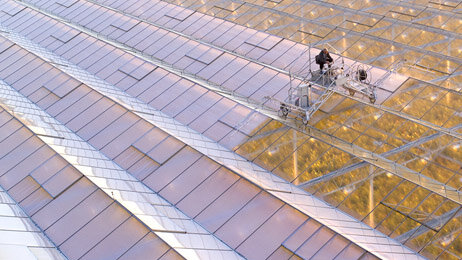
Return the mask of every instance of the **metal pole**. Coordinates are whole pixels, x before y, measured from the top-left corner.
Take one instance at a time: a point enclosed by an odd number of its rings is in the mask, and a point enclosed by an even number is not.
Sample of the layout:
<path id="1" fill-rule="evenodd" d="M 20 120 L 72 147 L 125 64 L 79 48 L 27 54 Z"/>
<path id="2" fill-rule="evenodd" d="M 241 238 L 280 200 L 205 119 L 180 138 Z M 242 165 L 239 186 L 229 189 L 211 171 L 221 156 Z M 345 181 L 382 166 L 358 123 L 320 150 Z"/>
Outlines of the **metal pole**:
<path id="1" fill-rule="evenodd" d="M 298 162 L 297 145 L 297 134 L 295 130 L 291 130 L 293 131 L 293 140 L 292 138 L 294 152 L 293 153 L 293 169 L 294 167 L 293 174 L 293 179 L 297 178 L 298 176 Z"/>
<path id="2" fill-rule="evenodd" d="M 309 57 L 309 71 L 310 75 L 312 75 L 311 66 L 311 43 L 309 43 L 309 55 L 308 53 Z"/>
<path id="3" fill-rule="evenodd" d="M 370 168 L 370 172 L 369 193 L 369 215 L 370 225 L 373 229 L 375 225 L 374 222 L 374 215 L 373 211 L 374 207 L 374 190 L 373 179 L 374 179 L 373 172 L 373 168 L 371 164 Z"/>

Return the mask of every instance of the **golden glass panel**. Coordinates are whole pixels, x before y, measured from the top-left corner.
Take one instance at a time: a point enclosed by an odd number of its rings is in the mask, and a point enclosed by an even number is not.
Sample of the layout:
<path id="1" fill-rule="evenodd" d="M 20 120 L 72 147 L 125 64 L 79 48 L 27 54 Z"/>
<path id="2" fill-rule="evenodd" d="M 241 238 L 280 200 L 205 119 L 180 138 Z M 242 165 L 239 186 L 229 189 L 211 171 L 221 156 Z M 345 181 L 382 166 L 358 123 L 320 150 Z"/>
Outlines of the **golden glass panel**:
<path id="1" fill-rule="evenodd" d="M 356 60 L 357 60 L 357 57 L 361 55 L 367 48 L 368 45 L 369 47 L 369 43 L 366 41 L 361 39 L 359 40 L 350 46 L 347 50 L 343 52 L 343 54 Z M 370 56 L 369 58 L 371 58 Z"/>
<path id="2" fill-rule="evenodd" d="M 322 196 L 327 200 L 338 200 L 345 197 L 344 201 L 337 207 L 351 215 L 360 220 L 364 219 L 374 207 L 375 207 L 376 203 L 369 205 L 368 203 L 364 203 L 365 198 L 368 198 L 371 186 L 369 181 L 362 182 L 345 186 L 329 196 Z M 337 196 L 337 198 L 334 197 Z"/>
<path id="3" fill-rule="evenodd" d="M 451 143 L 454 139 L 453 137 L 446 135 L 441 135 L 424 143 L 419 146 L 420 147 L 424 150 L 429 151 L 438 151 L 442 148 L 440 147 L 444 147 Z"/>
<path id="4" fill-rule="evenodd" d="M 406 113 L 417 118 L 421 118 L 427 111 L 431 109 L 434 104 L 433 102 L 426 100 L 418 98 L 415 98 L 403 109 Z"/>
<path id="5" fill-rule="evenodd" d="M 406 163 L 410 162 L 418 158 L 416 155 L 407 151 L 401 151 L 401 152 L 394 154 L 388 158 L 395 162 L 406 166 Z"/>
<path id="6" fill-rule="evenodd" d="M 443 127 L 448 128 L 450 128 L 462 125 L 462 114 L 458 113 L 456 114 L 454 114 L 443 126 Z M 454 131 L 461 133 L 462 132 L 461 129 L 459 129 L 457 130 Z"/>
<path id="7" fill-rule="evenodd" d="M 428 129 L 427 127 L 418 124 L 410 121 L 405 121 L 401 126 L 395 133 L 396 136 L 403 139 L 410 141 L 412 141 L 416 140 L 422 136 Z"/>
<path id="8" fill-rule="evenodd" d="M 440 253 L 447 248 L 451 252 L 460 255 L 461 251 L 460 244 L 462 244 L 460 239 L 460 228 L 462 219 L 461 215 L 453 218 L 449 221 L 446 224 L 434 237 L 432 241 L 432 244 L 424 248 L 424 255 L 428 255 L 434 258 L 436 254 Z M 445 259 L 454 259 L 454 254 L 452 257 L 449 253 Z"/>
<path id="9" fill-rule="evenodd" d="M 423 147 L 418 146 L 416 147 L 411 147 L 408 151 L 412 153 L 413 154 L 418 155 L 416 156 L 423 158 L 421 157 L 425 157 L 425 155 L 429 152 L 424 149 L 421 148 Z"/>
<path id="10" fill-rule="evenodd" d="M 343 15 L 337 15 L 333 17 L 323 18 L 319 18 L 318 20 L 324 24 L 326 24 L 334 26 L 339 26 L 345 20 Z"/>
<path id="11" fill-rule="evenodd" d="M 278 3 L 276 2 L 270 1 L 266 1 L 261 5 L 267 8 L 274 9 L 278 6 Z"/>
<path id="12" fill-rule="evenodd" d="M 427 190 L 421 187 L 417 187 L 413 191 L 408 197 L 404 199 L 400 205 L 402 211 L 407 213 L 411 217 L 419 221 L 425 221 L 429 216 L 433 212 L 434 212 L 443 201 L 442 197 Z"/>
<path id="13" fill-rule="evenodd" d="M 329 34 L 329 33 L 333 30 L 329 28 L 324 26 L 315 26 L 315 29 L 314 34 L 320 37 L 324 37 L 323 38 Z"/>
<path id="14" fill-rule="evenodd" d="M 422 118 L 424 120 L 432 123 L 436 125 L 442 126 L 444 123 L 448 121 L 455 112 L 455 111 L 445 106 L 440 106 L 442 105 L 437 104 L 428 111 Z"/>
<path id="15" fill-rule="evenodd" d="M 333 135 L 339 138 L 348 142 L 352 142 L 357 139 L 360 134 L 361 136 L 361 133 L 357 131 L 346 126 L 343 126 L 339 128 L 338 129 Z"/>
<path id="16" fill-rule="evenodd" d="M 351 106 L 351 102 L 349 102 L 349 99 L 345 99 L 343 102 L 335 107 L 335 111 L 331 111 L 326 118 L 330 120 L 334 121 L 338 123 L 343 124 L 354 114 L 358 112 L 358 109 L 355 107 L 348 109 L 347 110 L 346 106 Z M 358 104 L 355 100 L 354 103 Z M 341 110 L 339 111 L 337 113 L 337 110 Z"/>
<path id="17" fill-rule="evenodd" d="M 442 152 L 442 155 L 446 156 L 451 159 L 460 163 L 462 163 L 462 144 L 459 140 L 458 142 L 454 142 L 454 143 L 450 145 L 445 147 Z"/>
<path id="18" fill-rule="evenodd" d="M 406 14 L 402 14 L 391 12 L 393 13 L 389 13 L 391 14 L 386 16 L 391 17 L 398 20 L 409 22 L 413 20 L 414 20 L 415 16 Z"/>
<path id="19" fill-rule="evenodd" d="M 375 151 L 375 153 L 380 154 L 387 152 L 395 148 L 396 148 L 396 147 L 392 145 L 387 143 L 383 143 L 383 144 L 378 146 L 378 147 Z M 391 136 L 390 138 L 392 138 Z"/>
<path id="20" fill-rule="evenodd" d="M 301 22 L 300 24 L 299 31 L 305 32 L 308 33 L 314 33 L 316 31 L 317 27 L 315 24 L 308 22 Z"/>
<path id="21" fill-rule="evenodd" d="M 214 11 L 212 9 L 214 8 L 214 4 L 212 3 L 207 3 L 199 7 L 197 11 L 207 14 L 213 15 L 214 13 Z"/>
<path id="22" fill-rule="evenodd" d="M 460 34 L 462 33 L 462 19 L 458 19 L 455 17 L 451 17 L 453 18 L 448 19 L 446 23 L 441 26 L 440 28 L 445 30 L 454 32 Z"/>
<path id="23" fill-rule="evenodd" d="M 379 22 L 379 20 L 373 17 L 363 16 L 362 17 L 360 21 L 360 23 L 365 24 L 363 25 L 368 25 L 369 28 L 372 28 L 375 24 Z"/>
<path id="24" fill-rule="evenodd" d="M 426 86 L 423 90 L 419 95 L 420 98 L 428 100 L 434 102 L 436 102 L 443 96 L 447 93 L 447 91 L 442 89 L 435 86 L 430 85 L 426 85 Z"/>
<path id="25" fill-rule="evenodd" d="M 357 1 L 352 1 L 348 3 L 348 7 L 355 10 L 359 10 L 363 8 L 366 8 L 370 6 L 370 4 L 367 4 L 371 2 L 369 1 L 365 1 L 355 0 Z"/>
<path id="26" fill-rule="evenodd" d="M 392 55 L 394 56 L 389 56 L 385 58 L 382 58 L 374 60 L 371 63 L 371 65 L 384 68 L 388 68 L 397 60 L 402 58 L 402 56 L 400 55 Z M 393 51 L 393 53 L 398 53 L 398 51 Z"/>
<path id="27" fill-rule="evenodd" d="M 435 155 L 433 159 L 433 161 L 437 164 L 442 165 L 446 168 L 456 172 L 459 171 L 460 171 L 460 163 L 452 160 L 444 156 L 440 155 Z"/>
<path id="28" fill-rule="evenodd" d="M 456 110 L 457 111 L 462 111 L 462 105 L 461 107 L 462 101 L 462 96 L 461 94 L 457 94 L 452 92 L 448 92 L 444 97 L 440 99 L 439 104 L 444 105 Z"/>
<path id="29" fill-rule="evenodd" d="M 308 167 L 297 179 L 296 183 L 302 183 L 313 178 L 319 177 L 325 174 L 336 170 L 341 168 L 345 165 L 352 159 L 351 155 L 340 150 L 335 148 L 331 148 L 322 154 L 320 158 Z"/>
<path id="30" fill-rule="evenodd" d="M 323 38 L 313 35 L 308 35 L 301 41 L 300 42 L 307 45 L 311 44 L 315 44 L 321 41 L 322 39 L 323 41 Z"/>
<path id="31" fill-rule="evenodd" d="M 218 8 L 214 6 L 213 7 L 206 11 L 203 12 L 209 15 L 213 15 L 212 16 L 218 17 L 217 14 L 224 10 L 219 8 Z"/>
<path id="32" fill-rule="evenodd" d="M 380 15 L 384 15 L 388 13 L 391 9 L 391 6 L 387 5 L 383 5 L 380 3 L 375 6 L 377 7 L 369 10 L 367 11 L 373 14 Z"/>
<path id="33" fill-rule="evenodd" d="M 403 124 L 406 120 L 398 116 L 392 114 L 386 113 L 385 113 L 374 122 L 373 125 L 375 128 L 380 129 L 384 131 L 389 133 L 393 133 L 399 126 Z"/>
<path id="34" fill-rule="evenodd" d="M 405 245 L 418 252 L 431 241 L 431 240 L 436 233 L 436 232 L 427 228 L 423 226 L 420 226 L 416 231 L 413 236 L 411 238 L 404 242 L 404 246 Z M 424 230 L 423 234 L 418 233 L 422 230 Z"/>
<path id="35" fill-rule="evenodd" d="M 412 46 L 421 46 L 429 44 L 433 42 L 438 42 L 443 40 L 447 38 L 446 37 L 440 34 L 428 31 L 422 30 L 422 32 L 415 40 L 410 42 L 409 44 Z"/>
<path id="36" fill-rule="evenodd" d="M 284 160 L 290 155 L 295 152 L 300 145 L 305 142 L 308 137 L 306 135 L 292 129 L 283 134 L 277 141 L 272 144 L 262 153 L 253 161 L 262 166 L 266 169 L 272 170 L 276 167 Z"/>
<path id="37" fill-rule="evenodd" d="M 412 156 L 412 159 L 411 159 L 404 161 L 404 157 L 403 160 L 403 162 L 397 161 L 398 162 L 410 169 L 416 172 L 420 172 L 426 167 L 428 163 L 428 159 L 424 157 L 423 158 L 415 155 L 414 153 L 408 152 L 410 153 L 405 153 Z"/>
<path id="38" fill-rule="evenodd" d="M 255 17 L 255 14 L 252 12 L 248 12 L 246 13 L 241 15 L 234 20 L 237 24 L 238 23 L 248 26 L 248 21 Z"/>
<path id="39" fill-rule="evenodd" d="M 437 242 L 436 244 L 431 242 L 427 245 L 425 247 L 420 253 L 421 254 L 425 257 L 429 259 L 435 259 L 443 252 L 443 248 Z M 445 259 L 447 259 L 446 257 Z"/>
<path id="40" fill-rule="evenodd" d="M 277 121 L 273 120 L 262 128 L 255 134 L 247 140 L 241 145 L 240 145 L 236 151 L 239 154 L 251 160 L 253 160 L 259 154 L 266 149 L 272 144 L 282 135 L 287 132 L 288 128 Z"/>
<path id="41" fill-rule="evenodd" d="M 285 19 L 281 19 L 277 21 L 273 24 L 273 27 L 281 27 L 286 26 L 292 24 L 299 24 L 299 21 L 292 18 L 286 17 L 283 18 Z"/>
<path id="42" fill-rule="evenodd" d="M 441 26 L 446 23 L 450 17 L 441 14 L 439 15 L 432 15 L 430 19 L 423 20 L 421 21 L 417 21 L 417 23 L 433 27 L 439 28 L 443 27 Z"/>
<path id="43" fill-rule="evenodd" d="M 281 37 L 285 38 L 289 38 L 295 33 L 298 31 L 299 25 L 297 24 L 293 25 L 289 25 L 279 29 L 278 31 L 275 31 L 275 34 Z"/>
<path id="44" fill-rule="evenodd" d="M 342 125 L 332 120 L 324 119 L 319 121 L 315 124 L 315 127 L 329 133 L 333 133 Z"/>
<path id="45" fill-rule="evenodd" d="M 222 18 L 227 18 L 233 13 L 227 10 L 221 10 L 215 14 L 215 17 Z"/>
<path id="46" fill-rule="evenodd" d="M 382 204 L 381 203 L 374 211 L 374 215 L 378 215 L 382 217 L 383 218 L 377 221 L 380 223 L 376 228 L 378 230 L 387 235 L 389 235 L 394 231 L 397 226 L 405 220 L 405 216 L 404 216 L 398 212 L 389 207 Z"/>
<path id="47" fill-rule="evenodd" d="M 369 26 L 354 22 L 346 21 L 339 27 L 342 27 L 349 30 L 355 31 L 361 33 L 366 31 L 370 29 L 370 27 Z"/>
<path id="48" fill-rule="evenodd" d="M 264 31 L 272 27 L 274 23 L 275 23 L 282 18 L 282 16 L 278 14 L 272 13 L 268 17 L 255 27 L 255 29 Z"/>
<path id="49" fill-rule="evenodd" d="M 419 15 L 420 12 L 417 10 L 416 9 L 402 6 L 395 5 L 397 6 L 393 6 L 393 8 L 391 10 L 398 13 L 405 14 L 411 16 L 415 16 Z"/>
<path id="50" fill-rule="evenodd" d="M 455 174 L 454 172 L 442 167 L 437 165 L 433 163 L 428 163 L 426 168 L 423 169 L 421 173 L 438 181 L 442 183 L 446 183 L 450 186 L 454 188 L 459 188 L 458 185 L 453 185 L 456 184 L 452 182 L 448 182 Z"/>
<path id="51" fill-rule="evenodd" d="M 460 63 L 448 60 L 441 60 L 441 62 L 432 68 L 434 69 L 434 70 L 445 73 L 449 74 L 453 73 L 456 69 L 460 68 Z"/>
<path id="52" fill-rule="evenodd" d="M 266 0 L 247 0 L 244 2 L 251 3 L 257 5 L 263 6 L 266 2 Z"/>
<path id="53" fill-rule="evenodd" d="M 336 207 L 343 201 L 346 199 L 349 194 L 348 192 L 344 191 L 344 189 L 348 189 L 349 188 L 340 189 L 336 188 L 335 191 L 327 193 L 326 195 L 322 195 L 323 191 L 321 191 L 316 195 L 319 196 L 328 203 L 333 206 Z M 352 211 L 350 208 L 350 212 L 347 212 L 351 215 L 357 214 L 356 213 L 356 211 Z M 326 188 L 329 185 L 325 185 Z"/>
<path id="54" fill-rule="evenodd" d="M 330 43 L 332 46 L 340 52 L 342 53 L 346 50 L 357 41 L 361 38 L 358 36 L 349 36 L 347 37 L 342 37 L 341 39 L 336 41 L 337 42 Z M 330 34 L 326 36 L 329 37 Z"/>
<path id="55" fill-rule="evenodd" d="M 362 0 L 360 1 L 356 1 L 354 6 L 353 7 L 357 10 L 369 9 L 375 6 L 379 6 L 382 4 L 379 2 L 367 0 Z"/>
<path id="56" fill-rule="evenodd" d="M 416 78 L 427 81 L 431 81 L 438 78 L 445 76 L 447 76 L 447 74 L 433 70 L 431 70 L 415 66 L 413 67 L 409 67 L 405 70 L 398 71 L 402 74 L 407 76 Z"/>
<path id="57" fill-rule="evenodd" d="M 309 6 L 305 6 L 299 1 L 289 1 L 292 3 L 287 3 L 287 5 L 283 4 L 282 5 L 280 4 L 281 7 L 285 6 L 285 8 L 279 9 L 282 11 L 289 14 L 293 14 L 299 12 L 299 15 L 301 15 L 305 13 L 305 12 L 309 12 L 311 9 L 310 10 Z M 284 3 L 285 1 L 281 2 Z M 314 9 L 314 6 L 313 7 Z"/>
<path id="58" fill-rule="evenodd" d="M 430 215 L 426 221 L 428 221 L 437 218 L 437 217 L 446 216 L 449 218 L 447 219 L 452 219 L 456 218 L 458 212 L 457 211 L 460 207 L 460 205 L 452 201 L 445 199 L 442 201 L 439 199 L 433 200 L 434 197 L 439 195 L 433 194 L 432 193 L 432 197 L 427 198 L 424 204 L 428 202 L 429 203 L 434 203 L 437 207 L 437 209 Z M 436 223 L 438 224 L 437 229 L 439 229 L 446 223 L 441 221 L 441 222 Z M 436 204 L 436 202 L 440 202 L 440 204 Z"/>
<path id="59" fill-rule="evenodd" d="M 264 21 L 269 17 L 271 13 L 266 11 L 262 11 L 257 14 L 246 23 L 246 26 L 249 27 L 253 28 Z"/>
<path id="60" fill-rule="evenodd" d="M 455 244 L 451 244 L 451 246 L 445 251 L 441 253 L 442 254 L 438 256 L 438 259 L 457 260 L 460 260 L 460 253 L 455 254 L 450 252 L 452 247 Z M 460 243 L 462 243 L 462 240 L 460 239 L 455 239 Z M 455 243 L 457 243 L 456 241 Z"/>
<path id="61" fill-rule="evenodd" d="M 388 29 L 389 27 L 393 25 L 393 23 L 389 21 L 384 20 L 380 20 L 371 27 L 371 31 L 374 30 L 374 31 L 380 29 L 385 30 L 383 29 Z M 372 33 L 368 33 L 372 35 L 378 36 L 379 34 Z"/>
<path id="62" fill-rule="evenodd" d="M 289 157 L 274 170 L 275 173 L 280 176 L 287 180 L 292 181 L 302 173 L 305 169 L 322 155 L 326 151 L 331 147 L 324 143 L 313 138 L 309 138 L 308 141 L 303 144 L 298 148 L 296 153 L 291 154 L 296 157 Z"/>
<path id="63" fill-rule="evenodd" d="M 365 135 L 366 134 L 377 140 L 381 142 L 384 142 L 388 137 L 388 135 L 381 131 L 378 131 L 378 130 L 371 127 L 365 131 Z"/>
<path id="64" fill-rule="evenodd" d="M 363 51 L 361 55 L 359 55 L 356 59 L 360 61 L 364 61 L 371 60 L 386 54 L 390 48 L 391 44 L 379 42 L 374 40 L 369 40 L 367 41 L 366 42 L 368 47 Z"/>
<path id="65" fill-rule="evenodd" d="M 326 37 L 324 37 L 324 40 L 329 41 L 327 40 L 335 39 L 343 37 L 347 35 L 346 32 L 345 32 L 338 30 L 333 30 L 328 34 L 327 33 Z M 322 48 L 322 45 L 318 46 L 315 47 Z"/>
<path id="66" fill-rule="evenodd" d="M 346 14 L 345 13 L 345 18 L 346 20 L 351 22 L 355 22 L 359 23 L 361 21 L 362 17 L 360 14 L 350 13 Z"/>
<path id="67" fill-rule="evenodd" d="M 417 61 L 417 63 L 418 65 L 426 69 L 428 69 L 435 68 L 433 67 L 441 62 L 441 60 L 440 58 L 433 55 L 426 55 Z"/>
<path id="68" fill-rule="evenodd" d="M 454 90 L 460 92 L 462 95 L 462 75 L 458 75 L 456 76 L 452 75 L 447 79 L 434 80 L 435 83 L 443 88 L 450 90 Z M 458 73 L 459 69 L 454 73 Z"/>
<path id="69" fill-rule="evenodd" d="M 444 10 L 449 11 L 449 10 L 453 10 L 456 5 L 458 4 L 450 1 L 444 1 L 443 3 L 439 2 L 434 2 L 430 1 L 429 3 L 429 7 L 432 7 L 436 9 Z"/>
<path id="70" fill-rule="evenodd" d="M 305 9 L 298 10 L 298 13 L 302 13 L 301 14 L 300 16 L 309 20 L 315 20 L 320 17 L 324 17 L 325 15 L 323 14 L 329 11 L 329 9 L 328 8 L 320 6 L 315 7 L 317 8 L 310 8 L 310 11 L 304 10 Z M 296 10 L 293 14 L 296 14 L 297 12 Z"/>
<path id="71" fill-rule="evenodd" d="M 242 5 L 237 9 L 231 13 L 231 14 L 227 19 L 230 21 L 235 22 L 237 18 L 247 13 L 248 12 L 252 12 L 256 13 L 258 11 L 254 8 L 253 10 L 250 6 L 243 4 L 245 5 Z"/>
<path id="72" fill-rule="evenodd" d="M 372 116 L 361 112 L 358 113 L 353 115 L 350 120 L 345 125 L 357 131 L 362 132 L 366 130 L 369 126 L 370 125 L 366 125 L 361 122 L 361 119 L 365 117 L 369 117 Z"/>
<path id="73" fill-rule="evenodd" d="M 308 45 L 312 43 L 315 43 L 322 40 L 323 39 L 314 35 L 313 35 L 298 31 L 297 30 L 294 34 L 289 37 L 290 40 L 292 40 Z"/>
<path id="74" fill-rule="evenodd" d="M 394 38 L 394 41 L 400 43 L 404 44 L 408 44 L 410 41 L 414 41 L 421 33 L 422 31 L 418 29 L 414 28 L 407 28 L 405 31 L 401 32 L 398 36 Z"/>
<path id="75" fill-rule="evenodd" d="M 238 9 L 242 4 L 240 3 L 235 2 L 231 1 L 217 1 L 213 4 L 217 7 L 222 8 L 220 9 L 225 9 L 229 11 L 234 11 Z M 209 1 L 207 2 L 213 3 L 213 1 Z"/>
<path id="76" fill-rule="evenodd" d="M 416 185 L 412 183 L 407 181 L 403 181 L 391 192 L 390 196 L 387 196 L 382 202 L 388 205 L 398 205 L 416 186 Z M 388 181 L 387 179 L 383 179 L 383 182 L 380 183 L 384 183 Z"/>
<path id="77" fill-rule="evenodd" d="M 372 151 L 376 150 L 379 145 L 381 145 L 381 142 L 369 136 L 366 135 L 362 135 L 356 139 L 353 143 L 354 144 L 367 150 Z"/>
<path id="78" fill-rule="evenodd" d="M 424 49 L 427 50 L 445 55 L 450 55 L 449 49 L 449 45 L 450 41 L 448 38 L 446 41 L 439 43 L 435 44 L 431 44 L 425 47 Z"/>
<path id="79" fill-rule="evenodd" d="M 294 3 L 295 2 L 297 1 L 294 0 L 283 0 L 279 2 L 274 9 L 277 10 L 282 10 L 287 7 Z"/>
<path id="80" fill-rule="evenodd" d="M 420 224 L 412 218 L 406 217 L 402 223 L 397 226 L 391 235 L 392 238 L 394 238 L 413 229 L 420 227 Z"/>

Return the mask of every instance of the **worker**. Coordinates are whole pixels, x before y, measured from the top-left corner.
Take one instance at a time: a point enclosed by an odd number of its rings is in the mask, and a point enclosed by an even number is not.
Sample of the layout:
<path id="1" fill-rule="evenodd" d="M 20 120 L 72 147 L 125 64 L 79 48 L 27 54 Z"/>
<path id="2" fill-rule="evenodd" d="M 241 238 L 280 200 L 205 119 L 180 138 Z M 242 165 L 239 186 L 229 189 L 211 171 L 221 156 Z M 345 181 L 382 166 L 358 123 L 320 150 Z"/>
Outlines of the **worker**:
<path id="1" fill-rule="evenodd" d="M 321 73 L 322 73 L 324 65 L 325 64 L 327 63 L 330 69 L 333 59 L 330 55 L 327 49 L 325 48 L 315 57 L 316 59 L 316 63 L 320 65 L 320 69 Z"/>

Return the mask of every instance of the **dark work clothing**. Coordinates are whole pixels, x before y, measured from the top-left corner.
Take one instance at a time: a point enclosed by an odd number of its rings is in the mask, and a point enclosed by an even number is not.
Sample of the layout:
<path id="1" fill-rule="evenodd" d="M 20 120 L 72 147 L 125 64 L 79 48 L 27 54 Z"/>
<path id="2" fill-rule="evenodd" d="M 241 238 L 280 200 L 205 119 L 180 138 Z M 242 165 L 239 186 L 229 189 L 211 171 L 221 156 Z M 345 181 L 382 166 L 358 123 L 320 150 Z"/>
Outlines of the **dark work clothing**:
<path id="1" fill-rule="evenodd" d="M 318 64 L 320 65 L 320 70 L 322 71 L 324 64 L 328 62 L 333 62 L 333 58 L 331 57 L 329 53 L 324 53 L 322 50 L 319 55 L 319 60 Z"/>

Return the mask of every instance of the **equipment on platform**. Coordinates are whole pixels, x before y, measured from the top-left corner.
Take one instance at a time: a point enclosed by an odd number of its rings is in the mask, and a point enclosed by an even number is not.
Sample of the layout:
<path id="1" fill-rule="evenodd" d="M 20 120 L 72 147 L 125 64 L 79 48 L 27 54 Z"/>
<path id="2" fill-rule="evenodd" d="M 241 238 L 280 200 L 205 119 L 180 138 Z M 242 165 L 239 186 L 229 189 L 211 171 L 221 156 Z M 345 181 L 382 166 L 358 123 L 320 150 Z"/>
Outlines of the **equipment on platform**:
<path id="1" fill-rule="evenodd" d="M 357 93 L 359 93 L 368 98 L 369 98 L 370 103 L 375 103 L 377 99 L 376 90 L 377 86 L 370 84 L 372 77 L 370 72 L 365 65 L 361 64 L 352 67 L 350 71 L 352 71 L 350 75 L 346 74 L 345 77 L 340 77 L 336 83 L 337 86 L 340 86 L 347 90 L 352 97 Z"/>
<path id="2" fill-rule="evenodd" d="M 318 49 L 312 49 L 310 45 L 303 53 L 293 64 L 304 64 L 295 72 L 289 72 L 290 82 L 290 86 L 288 92 L 288 96 L 283 102 L 273 97 L 264 97 L 267 99 L 277 103 L 279 108 L 278 115 L 283 118 L 291 117 L 305 125 L 309 122 L 313 115 L 334 93 L 339 91 L 338 87 L 345 89 L 351 97 L 358 93 L 369 99 L 370 103 L 374 104 L 377 99 L 377 87 L 381 85 L 387 78 L 404 64 L 405 60 L 399 60 L 394 62 L 389 70 L 372 85 L 372 67 L 362 64 L 358 64 L 350 67 L 346 73 L 344 59 L 336 49 L 328 44 L 326 44 L 329 49 L 333 50 L 336 57 L 332 63 L 328 64 L 326 63 L 322 70 L 312 70 L 311 67 L 316 65 L 316 61 L 311 59 L 311 53 L 319 51 Z M 305 59 L 308 52 L 308 60 L 300 62 L 300 59 Z"/>

